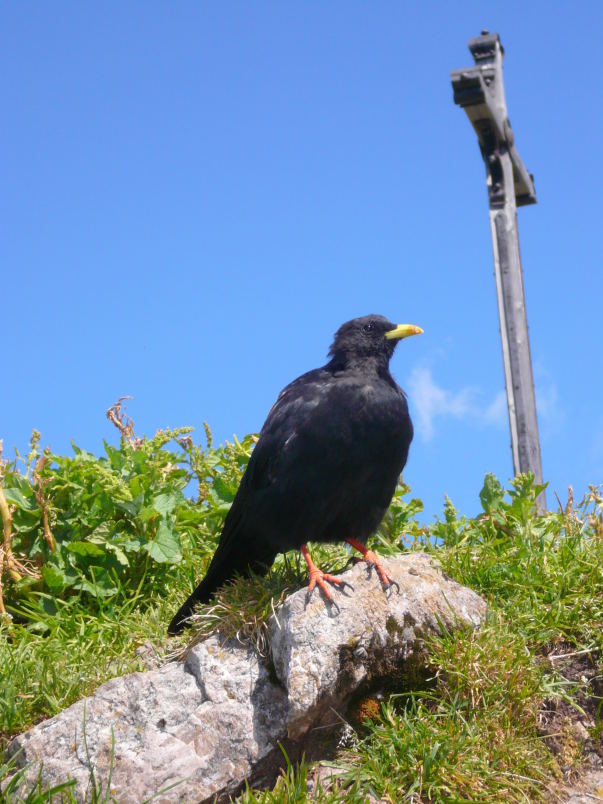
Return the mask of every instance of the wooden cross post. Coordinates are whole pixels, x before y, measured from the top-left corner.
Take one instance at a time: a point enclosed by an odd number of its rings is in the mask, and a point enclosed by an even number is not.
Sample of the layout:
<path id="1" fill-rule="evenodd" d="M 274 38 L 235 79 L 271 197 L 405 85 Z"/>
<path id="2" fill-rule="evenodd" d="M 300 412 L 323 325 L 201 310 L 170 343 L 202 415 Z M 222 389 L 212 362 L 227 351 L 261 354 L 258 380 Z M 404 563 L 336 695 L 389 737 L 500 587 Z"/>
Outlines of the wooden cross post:
<path id="1" fill-rule="evenodd" d="M 475 60 L 475 67 L 453 71 L 451 75 L 455 103 L 464 109 L 476 133 L 486 169 L 491 233 L 493 246 L 495 273 L 514 472 L 533 472 L 537 485 L 542 483 L 541 457 L 518 233 L 516 207 L 537 202 L 533 180 L 515 149 L 513 133 L 507 115 L 502 69 L 503 49 L 498 35 L 483 31 L 482 35 L 469 41 L 469 48 Z M 543 491 L 536 500 L 539 512 L 546 510 L 545 496 Z"/>

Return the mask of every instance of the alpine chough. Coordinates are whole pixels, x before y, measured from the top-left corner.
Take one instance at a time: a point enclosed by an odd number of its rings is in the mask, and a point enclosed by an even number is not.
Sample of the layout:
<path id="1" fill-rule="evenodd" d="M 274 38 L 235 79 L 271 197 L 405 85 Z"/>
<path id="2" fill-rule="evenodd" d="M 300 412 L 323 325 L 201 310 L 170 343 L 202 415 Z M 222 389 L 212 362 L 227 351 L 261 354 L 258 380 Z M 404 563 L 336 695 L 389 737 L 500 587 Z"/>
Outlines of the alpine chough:
<path id="1" fill-rule="evenodd" d="M 385 588 L 392 583 L 375 553 L 364 546 L 383 518 L 408 455 L 413 432 L 405 395 L 389 372 L 389 361 L 399 340 L 423 332 L 415 325 L 395 325 L 382 316 L 370 315 L 345 322 L 336 333 L 326 365 L 304 374 L 283 389 L 269 413 L 225 521 L 219 543 L 204 579 L 177 612 L 167 631 L 177 635 L 187 624 L 196 603 L 208 603 L 217 589 L 236 575 L 267 571 L 278 553 L 300 548 L 308 565 L 310 577 L 308 594 L 318 585 L 327 600 L 333 602 L 326 582 L 343 586 L 341 579 L 324 573 L 314 565 L 306 546 L 307 541 L 328 542 L 344 541 L 361 552 L 365 560 L 375 567 Z"/>

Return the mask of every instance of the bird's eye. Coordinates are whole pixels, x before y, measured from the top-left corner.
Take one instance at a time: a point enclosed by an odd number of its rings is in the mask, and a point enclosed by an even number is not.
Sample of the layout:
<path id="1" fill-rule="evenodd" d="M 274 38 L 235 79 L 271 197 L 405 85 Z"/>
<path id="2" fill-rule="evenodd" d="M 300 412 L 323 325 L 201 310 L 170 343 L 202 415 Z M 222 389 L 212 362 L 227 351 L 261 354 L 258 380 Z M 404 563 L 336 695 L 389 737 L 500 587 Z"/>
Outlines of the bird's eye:
<path id="1" fill-rule="evenodd" d="M 364 332 L 369 332 L 373 331 L 374 327 L 374 325 L 372 322 L 368 322 L 370 323 L 365 324 L 362 328 Z"/>

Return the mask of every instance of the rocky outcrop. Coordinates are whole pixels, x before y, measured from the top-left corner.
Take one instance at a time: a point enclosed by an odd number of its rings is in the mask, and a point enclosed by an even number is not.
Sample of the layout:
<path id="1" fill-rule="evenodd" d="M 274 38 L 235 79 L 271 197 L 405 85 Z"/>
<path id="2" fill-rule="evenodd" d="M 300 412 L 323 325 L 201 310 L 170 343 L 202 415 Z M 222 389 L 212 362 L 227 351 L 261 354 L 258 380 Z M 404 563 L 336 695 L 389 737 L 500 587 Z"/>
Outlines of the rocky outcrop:
<path id="1" fill-rule="evenodd" d="M 101 686 L 94 694 L 14 739 L 9 750 L 33 780 L 41 767 L 43 782 L 49 786 L 73 778 L 78 801 L 90 798 L 95 784 L 119 802 L 136 804 L 154 795 L 157 802 L 194 802 L 224 798 L 235 792 L 247 778 L 259 778 L 277 755 L 279 740 L 301 741 L 310 729 L 344 711 L 353 693 L 373 682 L 401 672 L 411 657 L 416 657 L 425 634 L 462 623 L 477 627 L 485 613 L 485 603 L 475 593 L 448 578 L 432 558 L 419 552 L 384 560 L 385 568 L 400 587 L 384 593 L 375 574 L 362 561 L 342 575 L 354 587 L 345 594 L 334 592 L 341 611 L 326 606 L 317 592 L 307 604 L 305 589 L 290 595 L 270 622 L 270 657 L 260 657 L 252 648 L 215 636 L 194 647 L 184 662 L 173 662 L 159 668 L 114 679 Z"/>

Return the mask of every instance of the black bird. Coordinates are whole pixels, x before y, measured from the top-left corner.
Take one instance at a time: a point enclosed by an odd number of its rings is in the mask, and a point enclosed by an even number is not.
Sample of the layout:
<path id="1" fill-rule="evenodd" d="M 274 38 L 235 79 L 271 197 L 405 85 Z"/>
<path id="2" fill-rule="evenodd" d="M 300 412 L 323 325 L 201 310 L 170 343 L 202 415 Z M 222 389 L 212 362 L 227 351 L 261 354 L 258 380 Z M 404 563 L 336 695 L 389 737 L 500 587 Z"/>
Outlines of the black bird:
<path id="1" fill-rule="evenodd" d="M 343 585 L 342 579 L 322 573 L 314 564 L 306 548 L 306 541 L 330 542 L 345 541 L 361 552 L 366 560 L 375 567 L 385 588 L 392 583 L 375 554 L 363 545 L 379 525 L 392 498 L 399 475 L 405 465 L 413 433 L 405 395 L 389 373 L 389 362 L 398 340 L 423 331 L 415 325 L 395 325 L 382 316 L 372 315 L 345 322 L 335 334 L 327 365 L 299 376 L 280 393 L 264 424 L 224 525 L 219 543 L 205 577 L 172 619 L 167 632 L 177 634 L 186 626 L 196 603 L 207 603 L 218 588 L 238 574 L 266 571 L 278 553 L 300 548 L 310 571 L 309 595 L 317 584 L 327 599 L 333 602 L 326 582 Z"/>

